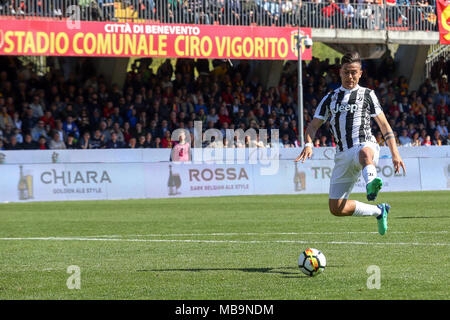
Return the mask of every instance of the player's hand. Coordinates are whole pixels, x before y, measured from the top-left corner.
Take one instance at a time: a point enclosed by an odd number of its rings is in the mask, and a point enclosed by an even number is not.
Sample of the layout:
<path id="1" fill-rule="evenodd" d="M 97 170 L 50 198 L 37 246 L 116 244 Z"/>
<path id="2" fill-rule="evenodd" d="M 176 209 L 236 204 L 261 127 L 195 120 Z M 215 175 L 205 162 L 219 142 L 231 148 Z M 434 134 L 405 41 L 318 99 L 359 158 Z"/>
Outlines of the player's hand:
<path id="1" fill-rule="evenodd" d="M 304 148 L 301 153 L 295 160 L 295 162 L 302 160 L 302 163 L 304 163 L 306 159 L 311 158 L 312 156 L 312 148 L 308 146 L 309 147 L 304 147 Z"/>
<path id="2" fill-rule="evenodd" d="M 400 166 L 403 170 L 403 173 L 406 174 L 406 170 L 405 165 L 403 161 L 400 156 L 393 156 L 392 160 L 395 172 L 396 173 L 400 173 Z"/>

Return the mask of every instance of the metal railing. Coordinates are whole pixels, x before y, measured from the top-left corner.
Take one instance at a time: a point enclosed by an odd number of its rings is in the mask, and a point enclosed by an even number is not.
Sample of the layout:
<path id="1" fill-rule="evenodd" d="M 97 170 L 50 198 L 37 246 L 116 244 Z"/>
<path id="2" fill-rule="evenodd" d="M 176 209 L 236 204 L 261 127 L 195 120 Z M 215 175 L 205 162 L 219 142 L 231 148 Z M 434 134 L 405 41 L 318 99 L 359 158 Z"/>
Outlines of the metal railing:
<path id="1" fill-rule="evenodd" d="M 431 45 L 428 56 L 425 62 L 425 71 L 424 80 L 428 78 L 436 79 L 441 77 L 440 71 L 439 69 L 444 66 L 442 64 L 450 59 L 450 47 L 447 45 Z"/>
<path id="2" fill-rule="evenodd" d="M 246 0 L 124 0 L 120 1 L 108 0 L 0 0 L 0 15 L 8 18 L 29 19 L 62 19 L 146 23 L 150 22 L 192 24 L 234 25 L 283 26 L 297 26 L 317 28 L 341 28 L 350 29 L 381 30 L 392 29 L 410 31 L 437 31 L 437 23 L 436 10 L 435 6 L 406 5 L 398 6 L 392 6 L 373 4 L 373 0 L 368 0 L 363 4 L 354 3 L 349 5 L 335 3 L 334 0 L 319 3 L 313 2 L 290 1 Z"/>

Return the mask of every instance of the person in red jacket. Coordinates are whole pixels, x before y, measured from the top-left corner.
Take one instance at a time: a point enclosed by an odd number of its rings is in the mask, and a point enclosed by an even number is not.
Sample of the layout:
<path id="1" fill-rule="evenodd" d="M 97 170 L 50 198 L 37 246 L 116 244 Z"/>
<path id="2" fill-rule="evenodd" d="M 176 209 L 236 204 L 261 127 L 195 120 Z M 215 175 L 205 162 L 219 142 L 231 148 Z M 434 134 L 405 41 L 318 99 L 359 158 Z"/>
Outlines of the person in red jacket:
<path id="1" fill-rule="evenodd" d="M 161 140 L 161 147 L 164 148 L 170 148 L 170 150 L 173 146 L 173 141 L 171 139 L 171 132 L 168 130 L 167 130 L 164 135 L 164 136 Z"/>
<path id="2" fill-rule="evenodd" d="M 47 150 L 48 148 L 47 142 L 45 137 L 44 136 L 40 136 L 39 140 L 38 141 L 38 149 L 43 150 Z"/>
<path id="3" fill-rule="evenodd" d="M 341 20 L 341 19 L 338 18 L 342 15 L 342 11 L 339 7 L 335 2 L 335 0 L 330 0 L 330 4 L 329 5 L 322 8 L 321 11 L 322 15 L 324 18 L 325 27 L 329 27 L 332 28 L 337 26 L 335 25 L 338 25 Z"/>
<path id="4" fill-rule="evenodd" d="M 231 124 L 231 120 L 229 116 L 227 108 L 225 106 L 221 106 L 219 112 L 219 118 L 218 120 L 221 125 L 226 122 L 229 126 Z"/>
<path id="5" fill-rule="evenodd" d="M 46 110 L 44 115 L 39 119 L 44 122 L 44 125 L 50 125 L 50 126 L 53 130 L 55 127 L 55 121 L 53 117 L 52 112 L 50 110 Z"/>

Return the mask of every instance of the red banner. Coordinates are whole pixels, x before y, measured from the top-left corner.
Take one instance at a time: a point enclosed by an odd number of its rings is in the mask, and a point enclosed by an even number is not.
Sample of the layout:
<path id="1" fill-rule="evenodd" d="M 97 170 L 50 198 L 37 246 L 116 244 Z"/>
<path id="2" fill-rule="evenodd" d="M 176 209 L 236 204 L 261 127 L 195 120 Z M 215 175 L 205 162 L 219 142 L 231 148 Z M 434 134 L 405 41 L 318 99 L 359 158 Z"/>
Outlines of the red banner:
<path id="1" fill-rule="evenodd" d="M 7 55 L 85 56 L 112 57 L 163 57 L 245 59 L 284 60 L 297 60 L 297 40 L 298 28 L 286 27 L 221 26 L 203 25 L 157 24 L 101 22 L 69 21 L 46 21 L 2 20 L 0 24 L 0 54 Z M 306 49 L 302 44 L 302 59 L 311 60 L 311 49 Z M 311 28 L 302 28 L 301 32 L 305 35 L 311 36 Z"/>
<path id="2" fill-rule="evenodd" d="M 439 26 L 440 40 L 440 44 L 450 44 L 450 20 L 449 22 L 450 16 L 450 0 L 437 0 L 437 9 Z"/>

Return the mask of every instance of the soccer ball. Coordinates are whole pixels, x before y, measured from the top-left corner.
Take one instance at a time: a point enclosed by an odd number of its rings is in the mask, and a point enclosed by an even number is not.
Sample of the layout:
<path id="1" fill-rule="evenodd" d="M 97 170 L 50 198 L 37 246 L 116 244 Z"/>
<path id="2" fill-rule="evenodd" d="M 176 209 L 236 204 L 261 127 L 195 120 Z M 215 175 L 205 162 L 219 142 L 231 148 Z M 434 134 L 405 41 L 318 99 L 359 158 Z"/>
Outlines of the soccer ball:
<path id="1" fill-rule="evenodd" d="M 299 257 L 298 261 L 298 265 L 301 271 L 305 274 L 312 277 L 317 275 L 323 272 L 325 268 L 326 264 L 326 260 L 325 256 L 322 252 L 318 250 L 313 248 L 309 248 L 302 252 Z"/>

